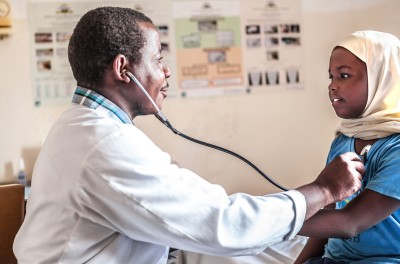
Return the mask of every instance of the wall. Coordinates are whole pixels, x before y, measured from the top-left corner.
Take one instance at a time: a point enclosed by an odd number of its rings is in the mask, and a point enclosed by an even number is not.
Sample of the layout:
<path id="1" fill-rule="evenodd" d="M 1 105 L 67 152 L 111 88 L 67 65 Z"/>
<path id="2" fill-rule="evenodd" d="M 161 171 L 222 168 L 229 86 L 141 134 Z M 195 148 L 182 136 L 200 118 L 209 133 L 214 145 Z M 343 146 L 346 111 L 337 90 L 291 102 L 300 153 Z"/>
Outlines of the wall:
<path id="1" fill-rule="evenodd" d="M 162 110 L 176 128 L 186 134 L 236 151 L 251 161 L 284 186 L 292 188 L 313 180 L 324 167 L 325 158 L 336 127 L 339 122 L 330 106 L 327 95 L 328 75 L 327 71 L 329 54 L 334 43 L 344 35 L 360 29 L 372 29 L 386 31 L 400 36 L 399 21 L 400 0 L 338 0 L 334 1 L 322 0 L 303 0 L 304 39 L 306 63 L 306 89 L 302 91 L 210 98 L 166 99 Z M 35 158 L 49 129 L 64 108 L 33 108 L 30 79 L 28 35 L 26 19 L 26 0 L 13 0 L 12 3 L 14 14 L 13 35 L 0 42 L 0 116 L 1 124 L 0 181 L 14 181 L 20 156 L 25 159 L 28 175 L 31 173 Z M 182 166 L 191 169 L 210 181 L 224 186 L 229 194 L 236 191 L 254 194 L 260 194 L 278 190 L 269 184 L 247 165 L 232 157 L 185 140 L 173 134 L 153 117 L 138 117 L 134 122 L 141 128 L 163 149 L 171 154 L 174 160 Z"/>

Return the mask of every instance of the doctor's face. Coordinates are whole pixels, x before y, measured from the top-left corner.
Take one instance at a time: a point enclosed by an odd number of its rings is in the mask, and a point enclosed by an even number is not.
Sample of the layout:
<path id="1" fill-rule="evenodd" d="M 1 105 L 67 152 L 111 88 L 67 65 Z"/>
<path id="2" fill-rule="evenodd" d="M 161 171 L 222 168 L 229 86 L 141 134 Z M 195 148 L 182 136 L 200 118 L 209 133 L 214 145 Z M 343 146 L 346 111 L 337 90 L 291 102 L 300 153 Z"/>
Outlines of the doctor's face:
<path id="1" fill-rule="evenodd" d="M 151 24 L 143 23 L 141 26 L 146 40 L 142 49 L 142 60 L 138 65 L 134 66 L 134 72 L 135 76 L 147 91 L 156 104 L 159 109 L 161 109 L 163 100 L 167 97 L 167 91 L 169 86 L 167 80 L 172 75 L 169 69 L 162 60 L 163 58 L 161 54 L 161 45 L 159 39 L 159 34 L 156 28 Z M 135 112 L 140 115 L 151 114 L 156 114 L 156 110 L 148 98 L 140 91 L 138 103 L 135 105 L 136 110 Z"/>

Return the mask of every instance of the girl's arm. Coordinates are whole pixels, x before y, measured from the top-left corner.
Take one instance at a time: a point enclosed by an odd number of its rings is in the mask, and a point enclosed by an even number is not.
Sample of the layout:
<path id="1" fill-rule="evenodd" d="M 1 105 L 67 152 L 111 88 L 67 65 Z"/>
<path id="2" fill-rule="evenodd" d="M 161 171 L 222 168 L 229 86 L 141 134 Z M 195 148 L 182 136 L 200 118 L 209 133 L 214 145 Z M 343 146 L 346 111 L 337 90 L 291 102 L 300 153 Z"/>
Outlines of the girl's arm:
<path id="1" fill-rule="evenodd" d="M 303 263 L 307 260 L 314 257 L 322 256 L 324 253 L 324 247 L 328 240 L 327 238 L 322 238 L 310 237 L 294 263 L 295 264 L 301 264 Z M 331 204 L 327 206 L 324 208 L 330 210 L 335 209 L 335 204 Z"/>
<path id="2" fill-rule="evenodd" d="M 400 200 L 384 195 L 368 189 L 366 189 L 355 198 L 348 203 L 344 208 L 339 210 L 329 209 L 323 209 L 305 222 L 298 235 L 326 238 L 333 237 L 346 238 L 350 238 L 375 225 L 390 215 L 400 207 Z"/>
<path id="3" fill-rule="evenodd" d="M 295 264 L 301 264 L 305 262 L 307 260 L 314 257 L 322 256 L 324 253 L 324 247 L 328 240 L 327 238 L 320 238 L 310 237 L 294 263 Z"/>
<path id="4" fill-rule="evenodd" d="M 336 237 L 347 238 L 352 237 L 373 226 L 389 216 L 400 207 L 400 201 L 394 198 L 389 197 L 368 189 L 365 189 L 361 194 L 349 202 L 343 209 L 337 210 L 331 205 L 321 210 L 316 214 L 304 223 L 304 224 L 298 235 L 311 236 L 304 248 L 296 260 L 295 264 L 299 264 L 304 262 L 310 258 L 320 256 L 324 253 L 324 247 L 329 237 Z"/>

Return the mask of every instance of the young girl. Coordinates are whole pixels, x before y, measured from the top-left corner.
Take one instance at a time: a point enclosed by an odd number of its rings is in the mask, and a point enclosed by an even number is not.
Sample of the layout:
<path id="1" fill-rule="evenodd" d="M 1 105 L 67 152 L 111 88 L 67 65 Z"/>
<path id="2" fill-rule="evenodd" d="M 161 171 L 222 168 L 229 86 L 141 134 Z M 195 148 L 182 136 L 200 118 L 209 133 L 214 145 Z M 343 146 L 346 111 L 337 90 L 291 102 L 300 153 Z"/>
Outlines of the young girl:
<path id="1" fill-rule="evenodd" d="M 336 113 L 343 121 L 338 131 L 338 135 L 333 142 L 328 157 L 328 162 L 343 152 L 354 151 L 363 157 L 366 169 L 361 190 L 349 198 L 334 205 L 325 208 L 306 222 L 299 234 L 312 235 L 295 263 L 400 263 L 400 116 L 400 40 L 391 34 L 373 31 L 358 31 L 348 36 L 333 49 L 329 65 L 329 98 Z"/>

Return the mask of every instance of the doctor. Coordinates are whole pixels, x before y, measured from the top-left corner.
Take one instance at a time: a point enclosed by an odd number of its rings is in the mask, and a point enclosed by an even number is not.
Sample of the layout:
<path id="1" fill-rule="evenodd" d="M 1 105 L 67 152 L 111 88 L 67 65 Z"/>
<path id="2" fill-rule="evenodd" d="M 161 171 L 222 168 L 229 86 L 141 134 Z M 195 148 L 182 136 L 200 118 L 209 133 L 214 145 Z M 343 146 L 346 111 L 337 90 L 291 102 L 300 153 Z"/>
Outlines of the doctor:
<path id="1" fill-rule="evenodd" d="M 209 254 L 233 256 L 259 253 L 273 243 L 289 239 L 296 235 L 304 221 L 324 206 L 349 196 L 360 188 L 360 178 L 365 168 L 354 153 L 347 153 L 337 158 L 323 170 L 314 182 L 290 191 L 262 196 L 253 196 L 241 193 L 228 195 L 221 186 L 211 184 L 191 171 L 172 164 L 170 156 L 161 150 L 133 124 L 132 120 L 139 115 L 155 114 L 155 109 L 139 88 L 127 75 L 127 71 L 131 72 L 144 86 L 159 108 L 167 94 L 168 86 L 167 79 L 172 74 L 162 60 L 158 31 L 150 19 L 141 13 L 131 9 L 114 7 L 101 7 L 88 12 L 79 21 L 70 40 L 68 54 L 73 73 L 78 86 L 73 97 L 73 106 L 63 114 L 51 129 L 39 155 L 34 169 L 31 193 L 28 201 L 26 218 L 15 240 L 14 250 L 19 263 L 105 263 L 166 264 L 169 247 Z"/>

